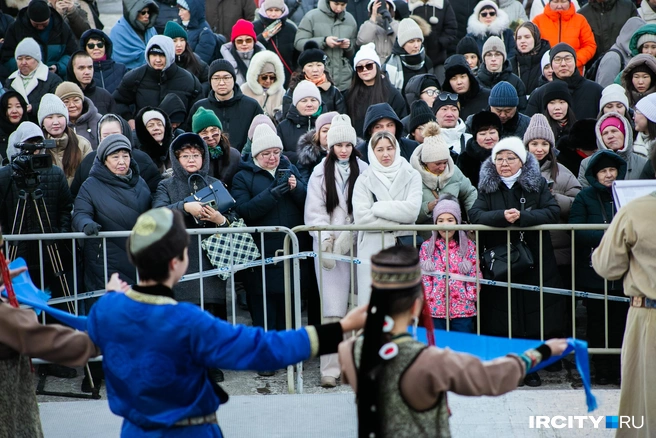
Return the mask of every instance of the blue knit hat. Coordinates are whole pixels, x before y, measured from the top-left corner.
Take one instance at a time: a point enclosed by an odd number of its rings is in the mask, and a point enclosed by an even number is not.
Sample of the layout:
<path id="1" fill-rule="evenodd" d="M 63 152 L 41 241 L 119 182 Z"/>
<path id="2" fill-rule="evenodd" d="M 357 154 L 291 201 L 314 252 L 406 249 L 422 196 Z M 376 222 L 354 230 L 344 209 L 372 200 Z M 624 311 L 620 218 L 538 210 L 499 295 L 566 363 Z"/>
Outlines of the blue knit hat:
<path id="1" fill-rule="evenodd" d="M 517 91 L 508 81 L 501 81 L 494 86 L 491 91 L 489 96 L 488 103 L 490 107 L 518 107 L 519 101 Z"/>

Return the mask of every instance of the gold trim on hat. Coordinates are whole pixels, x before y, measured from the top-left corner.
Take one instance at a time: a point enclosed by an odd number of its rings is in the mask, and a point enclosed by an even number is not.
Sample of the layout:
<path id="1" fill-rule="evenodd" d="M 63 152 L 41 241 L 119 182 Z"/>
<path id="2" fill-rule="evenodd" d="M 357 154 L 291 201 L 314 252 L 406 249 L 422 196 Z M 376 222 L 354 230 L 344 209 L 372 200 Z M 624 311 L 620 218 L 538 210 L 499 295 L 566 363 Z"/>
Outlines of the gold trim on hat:
<path id="1" fill-rule="evenodd" d="M 421 283 L 421 269 L 419 265 L 407 266 L 394 266 L 392 267 L 376 265 L 372 262 L 372 269 L 371 273 L 372 279 L 372 285 L 380 289 L 384 289 L 405 288 L 414 286 Z"/>

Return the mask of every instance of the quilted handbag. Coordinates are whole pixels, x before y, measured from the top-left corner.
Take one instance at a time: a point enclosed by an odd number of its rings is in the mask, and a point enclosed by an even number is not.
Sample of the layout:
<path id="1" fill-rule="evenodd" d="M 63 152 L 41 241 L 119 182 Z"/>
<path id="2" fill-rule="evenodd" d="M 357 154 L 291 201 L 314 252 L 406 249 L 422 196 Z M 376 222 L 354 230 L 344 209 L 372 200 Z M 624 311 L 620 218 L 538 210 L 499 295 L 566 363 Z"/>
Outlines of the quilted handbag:
<path id="1" fill-rule="evenodd" d="M 201 247 L 206 253 L 212 265 L 216 268 L 222 268 L 240 264 L 248 263 L 260 258 L 260 253 L 250 233 L 233 233 L 231 234 L 214 234 L 201 241 Z M 230 223 L 229 228 L 242 228 L 247 226 L 241 217 Z M 231 273 L 227 271 L 219 274 L 220 279 L 226 280 L 230 277 Z"/>
<path id="2" fill-rule="evenodd" d="M 526 270 L 534 267 L 534 260 L 530 249 L 523 239 L 523 234 L 519 242 L 510 244 L 510 256 L 509 258 L 507 245 L 505 243 L 484 251 L 482 259 L 484 278 L 490 280 L 506 280 L 508 271 L 508 260 L 510 257 L 511 268 L 513 273 L 521 273 Z"/>

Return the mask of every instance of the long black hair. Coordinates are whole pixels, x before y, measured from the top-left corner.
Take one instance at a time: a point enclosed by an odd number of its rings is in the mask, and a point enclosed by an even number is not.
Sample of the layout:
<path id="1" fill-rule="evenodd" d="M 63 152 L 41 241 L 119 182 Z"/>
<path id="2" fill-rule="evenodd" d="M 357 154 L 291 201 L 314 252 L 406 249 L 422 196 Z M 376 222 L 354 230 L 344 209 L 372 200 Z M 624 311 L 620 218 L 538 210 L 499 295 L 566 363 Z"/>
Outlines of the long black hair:
<path id="1" fill-rule="evenodd" d="M 336 187 L 334 183 L 335 179 L 335 166 L 338 159 L 332 147 L 331 147 L 324 164 L 324 175 L 326 195 L 326 209 L 328 214 L 332 214 L 339 204 L 339 199 Z M 352 202 L 354 186 L 359 174 L 359 166 L 356 159 L 360 156 L 360 153 L 353 144 L 352 152 L 349 158 L 349 166 L 350 172 L 348 180 L 348 189 L 347 204 L 348 214 L 351 215 L 353 211 L 353 206 Z"/>
<path id="2" fill-rule="evenodd" d="M 201 64 L 196 57 L 194 53 L 191 49 L 189 42 L 185 39 L 185 48 L 183 52 L 179 55 L 174 56 L 177 64 L 202 81 L 202 68 Z"/>
<path id="3" fill-rule="evenodd" d="M 559 122 L 553 119 L 549 113 L 548 109 L 545 104 L 545 108 L 542 113 L 547 118 L 549 125 L 553 131 L 556 142 L 563 136 L 568 134 L 574 124 L 577 120 L 574 112 L 571 105 L 568 104 L 568 109 L 566 115 L 567 124 L 561 126 Z"/>
<path id="4" fill-rule="evenodd" d="M 367 86 L 356 72 L 353 76 L 346 101 L 347 109 L 347 114 L 354 120 L 359 120 L 364 119 L 366 111 L 371 105 L 388 102 L 389 92 L 389 80 L 382 73 L 380 68 L 376 62 L 373 67 L 377 70 L 373 86 Z"/>

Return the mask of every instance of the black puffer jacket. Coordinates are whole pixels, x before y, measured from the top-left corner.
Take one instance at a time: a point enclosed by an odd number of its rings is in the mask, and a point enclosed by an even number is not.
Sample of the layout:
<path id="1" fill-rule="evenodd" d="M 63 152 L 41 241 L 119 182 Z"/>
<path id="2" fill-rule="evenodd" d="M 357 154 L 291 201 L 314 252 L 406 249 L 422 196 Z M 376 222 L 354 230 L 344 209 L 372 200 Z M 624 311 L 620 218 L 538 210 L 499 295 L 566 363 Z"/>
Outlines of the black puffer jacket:
<path id="1" fill-rule="evenodd" d="M 446 59 L 448 51 L 454 51 L 459 38 L 458 35 L 458 24 L 453 6 L 450 0 L 429 0 L 425 2 L 421 0 L 409 1 L 409 9 L 411 14 L 423 18 L 431 27 L 431 33 L 425 38 L 424 42 L 427 56 L 430 58 L 434 66 L 442 65 Z M 433 16 L 438 20 L 434 25 L 430 21 Z"/>
<path id="2" fill-rule="evenodd" d="M 461 74 L 465 73 L 468 75 L 470 84 L 469 90 L 463 94 L 459 94 L 460 114 L 460 118 L 464 120 L 469 116 L 477 113 L 487 108 L 490 91 L 488 88 L 484 88 L 478 81 L 471 71 L 463 55 L 451 55 L 446 61 L 444 65 L 445 71 L 445 80 L 442 87 L 442 91 L 454 92 L 449 80 L 457 74 Z"/>
<path id="3" fill-rule="evenodd" d="M 576 68 L 573 75 L 570 78 L 558 79 L 554 73 L 553 80 L 556 81 L 562 80 L 567 84 L 572 98 L 572 108 L 578 121 L 587 117 L 596 119 L 599 112 L 599 104 L 603 89 L 600 85 L 581 76 Z M 544 90 L 545 86 L 541 86 L 532 93 L 529 99 L 525 114 L 530 117 L 534 114 L 542 111 L 545 107 L 545 103 L 543 100 Z"/>
<path id="4" fill-rule="evenodd" d="M 503 228 L 513 225 L 523 227 L 558 223 L 560 215 L 560 207 L 548 188 L 546 180 L 541 175 L 538 162 L 532 154 L 527 154 L 527 160 L 517 181 L 510 190 L 501 179 L 491 159 L 486 160 L 482 165 L 478 187 L 478 198 L 468 212 L 471 223 Z M 522 272 L 512 272 L 512 283 L 539 285 L 540 264 L 541 262 L 544 286 L 557 287 L 561 285 L 551 239 L 542 239 L 542 249 L 540 253 L 540 239 L 538 231 L 528 231 L 523 233 L 523 238 L 532 254 L 535 266 Z M 516 289 L 512 295 L 512 337 L 530 338 L 540 336 L 540 322 L 541 298 L 540 294 Z M 506 289 L 492 286 L 484 286 L 481 295 L 481 331 L 486 334 L 498 336 L 508 336 L 508 293 Z M 558 295 L 543 294 L 544 312 L 544 336 L 553 336 L 563 332 L 564 326 L 564 299 Z M 492 232 L 481 233 L 479 245 L 480 253 L 506 243 L 507 234 L 505 230 Z M 521 212 L 519 221 L 511 225 L 505 218 L 504 210 L 515 208 Z M 512 243 L 520 241 L 520 232 L 514 231 L 510 233 Z M 525 198 L 525 204 L 520 203 L 521 198 Z"/>
<path id="5" fill-rule="evenodd" d="M 131 160 L 130 167 L 132 175 L 128 182 L 115 175 L 96 157 L 88 178 L 82 185 L 74 203 L 74 212 L 72 218 L 72 226 L 74 231 L 82 232 L 87 224 L 95 222 L 101 226 L 101 231 L 120 231 L 131 230 L 140 214 L 151 208 L 151 193 L 144 180 L 140 177 L 137 163 Z M 105 270 L 103 256 L 104 252 L 102 239 L 84 240 L 84 253 L 85 265 L 84 276 L 86 289 L 90 291 L 101 289 L 105 286 Z M 136 282 L 135 268 L 129 262 L 126 250 L 126 238 L 107 238 L 107 273 L 118 272 L 123 280 L 132 285 Z"/>
<path id="6" fill-rule="evenodd" d="M 134 146 L 140 149 L 149 156 L 161 174 L 170 167 L 172 158 L 169 155 L 169 147 L 173 139 L 173 132 L 171 124 L 167 114 L 157 108 L 149 107 L 145 107 L 136 115 L 135 122 L 136 143 Z M 151 110 L 156 110 L 164 115 L 165 120 L 164 133 L 164 137 L 161 145 L 157 142 L 153 138 L 146 128 L 142 118 L 143 114 Z"/>
<path id="7" fill-rule="evenodd" d="M 457 31 L 457 39 L 460 40 L 467 34 L 467 26 L 469 17 L 471 16 L 477 3 L 480 1 L 478 0 L 457 0 L 452 3 L 458 28 Z"/>
<path id="8" fill-rule="evenodd" d="M 80 39 L 80 48 L 84 50 L 89 39 L 93 37 L 105 41 L 105 49 L 106 59 L 101 61 L 94 61 L 94 81 L 97 86 L 107 90 L 110 94 L 114 92 L 127 72 L 127 68 L 124 64 L 114 61 L 112 57 L 113 44 L 109 36 L 100 30 L 94 29 L 90 29 L 84 33 Z"/>
<path id="9" fill-rule="evenodd" d="M 286 119 L 281 122 L 277 129 L 277 135 L 281 138 L 284 148 L 283 153 L 289 159 L 291 163 L 295 165 L 297 161 L 298 147 L 298 143 L 301 136 L 314 130 L 317 117 L 313 116 L 301 116 L 296 107 L 292 107 L 288 113 Z"/>
<path id="10" fill-rule="evenodd" d="M 403 137 L 403 125 L 401 121 L 389 104 L 385 103 L 381 103 L 369 107 L 365 116 L 364 127 L 364 140 L 358 144 L 357 149 L 361 155 L 361 159 L 369 164 L 368 157 L 368 149 L 369 141 L 372 137 L 371 130 L 376 122 L 384 118 L 388 118 L 394 121 L 396 126 L 395 136 L 399 144 L 401 156 L 409 162 L 412 154 L 418 145 L 416 141 L 408 139 Z"/>
<path id="11" fill-rule="evenodd" d="M 476 137 L 475 135 L 468 140 L 464 151 L 462 151 L 458 157 L 457 165 L 465 176 L 469 178 L 472 184 L 476 187 L 478 187 L 479 179 L 479 175 L 482 163 L 491 156 L 491 149 L 486 149 L 480 146 L 476 141 Z"/>
<path id="12" fill-rule="evenodd" d="M 80 84 L 75 75 L 72 63 L 73 58 L 79 53 L 86 53 L 85 51 L 79 50 L 72 55 L 67 67 L 67 80 L 76 84 L 82 89 L 84 96 L 90 99 L 93 103 L 98 111 L 99 114 L 103 115 L 113 113 L 116 111 L 116 103 L 110 92 L 96 85 L 95 79 L 92 79 L 90 84 L 85 88 Z M 95 76 L 95 66 L 94 68 L 94 78 Z"/>
<path id="13" fill-rule="evenodd" d="M 9 136 L 15 131 L 22 122 L 28 120 L 27 105 L 23 97 L 15 91 L 10 89 L 3 94 L 0 98 L 0 164 L 4 159 L 8 159 L 11 157 L 7 157 L 7 149 Z M 11 123 L 7 115 L 8 102 L 11 97 L 15 97 L 19 102 L 23 110 L 23 117 L 15 124 Z"/>
<path id="14" fill-rule="evenodd" d="M 267 41 L 262 35 L 262 32 L 274 21 L 266 16 L 263 10 L 259 9 L 256 13 L 256 21 L 253 22 L 255 32 L 258 36 L 257 40 L 268 50 L 279 55 L 285 66 L 286 63 L 285 72 L 285 79 L 283 87 L 287 89 L 292 72 L 296 70 L 299 53 L 294 46 L 294 40 L 296 35 L 297 27 L 292 21 L 288 20 L 288 16 L 289 10 L 285 4 L 283 14 L 279 19 L 283 25 L 280 31 Z"/>
<path id="15" fill-rule="evenodd" d="M 615 42 L 623 26 L 631 17 L 638 16 L 638 12 L 634 3 L 629 0 L 605 0 L 593 1 L 588 2 L 577 12 L 585 17 L 593 32 L 597 47 L 596 52 L 590 63 L 594 62 L 597 58 L 607 52 Z"/>
<path id="16" fill-rule="evenodd" d="M 512 68 L 509 61 L 505 60 L 501 71 L 496 73 L 489 72 L 484 62 L 479 67 L 477 73 L 477 77 L 480 83 L 485 87 L 491 89 L 498 83 L 502 81 L 509 82 L 516 89 L 519 100 L 518 107 L 519 111 L 524 111 L 527 105 L 526 88 L 524 84 L 520 78 L 512 72 Z"/>
<path id="17" fill-rule="evenodd" d="M 542 75 L 541 62 L 542 58 L 546 52 L 550 50 L 550 43 L 546 40 L 542 39 L 539 51 L 534 55 L 520 53 L 519 51 L 516 52 L 516 56 L 509 61 L 512 67 L 512 72 L 520 78 L 526 88 L 526 95 L 530 95 L 534 90 L 540 86 L 540 79 Z"/>

